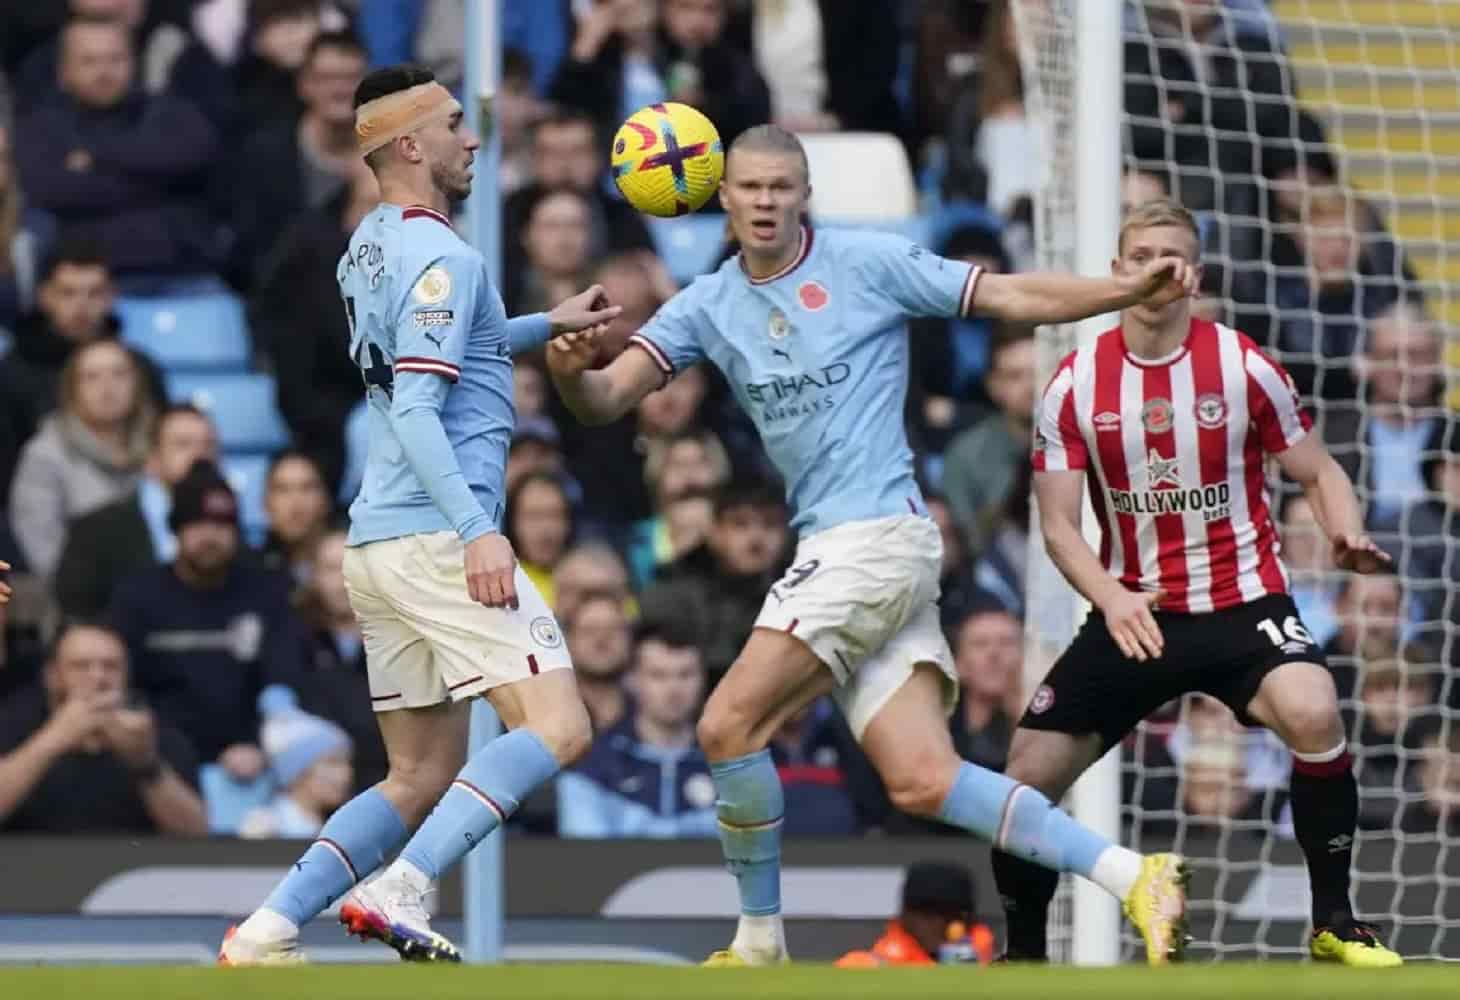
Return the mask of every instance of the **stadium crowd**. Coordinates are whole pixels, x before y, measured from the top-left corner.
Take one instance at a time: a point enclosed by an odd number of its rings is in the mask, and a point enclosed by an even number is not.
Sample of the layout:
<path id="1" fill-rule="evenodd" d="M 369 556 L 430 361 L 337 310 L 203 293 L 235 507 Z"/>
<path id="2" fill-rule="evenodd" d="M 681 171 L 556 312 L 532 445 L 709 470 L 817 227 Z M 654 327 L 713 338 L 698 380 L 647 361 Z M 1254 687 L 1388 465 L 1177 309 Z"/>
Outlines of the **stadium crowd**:
<path id="1" fill-rule="evenodd" d="M 355 150 L 352 93 L 367 68 L 415 58 L 461 87 L 461 0 L 61 0 L 0 8 L 0 556 L 15 566 L 0 658 L 0 832 L 116 832 L 311 837 L 336 804 L 382 777 L 385 766 L 341 569 L 346 506 L 358 481 L 359 445 L 351 432 L 363 392 L 335 282 L 336 260 L 379 192 Z M 1259 0 L 1150 2 L 1128 8 L 1125 204 L 1170 193 L 1201 214 L 1209 256 L 1201 310 L 1254 336 L 1292 370 L 1325 438 L 1358 484 L 1371 528 L 1396 557 L 1396 574 L 1345 579 L 1334 571 L 1305 498 L 1280 494 L 1284 551 L 1305 625 L 1324 644 L 1349 713 L 1367 828 L 1460 834 L 1459 646 L 1460 440 L 1445 405 L 1440 333 L 1400 245 L 1344 179 L 1319 121 L 1298 106 L 1277 23 Z M 916 170 L 923 229 L 936 252 L 1005 272 L 1033 265 L 1032 186 L 1048 168 L 1026 111 L 1008 0 L 551 0 L 508 4 L 500 98 L 503 293 L 510 315 L 544 309 L 595 281 L 623 308 L 621 333 L 640 325 L 676 289 L 674 254 L 606 182 L 608 137 L 628 111 L 667 98 L 703 107 L 728 140 L 764 119 L 804 132 L 892 133 Z M 513 818 L 518 833 L 577 837 L 714 836 L 714 789 L 694 739 L 697 709 L 732 661 L 791 549 L 784 498 L 725 384 L 703 367 L 690 369 L 617 424 L 585 429 L 556 402 L 539 357 L 518 358 L 504 533 L 560 621 L 597 734 L 589 755 Z M 916 322 L 907 418 L 919 472 L 944 541 L 942 614 L 964 689 L 950 726 L 965 758 L 999 769 L 1027 697 L 1022 670 L 1036 356 L 1033 331 L 973 320 Z M 1255 833 L 1286 824 L 1287 753 L 1268 733 L 1242 730 L 1220 702 L 1197 696 L 1167 710 L 1125 747 L 1129 815 L 1146 827 L 1242 821 Z M 773 741 L 791 836 L 932 831 L 897 813 L 829 700 L 790 721 Z M 263 379 L 284 428 L 280 441 L 188 380 L 198 372 Z M 172 347 L 142 329 L 167 302 L 206 305 L 168 313 Z M 230 303 L 242 303 L 238 351 L 222 344 Z"/>

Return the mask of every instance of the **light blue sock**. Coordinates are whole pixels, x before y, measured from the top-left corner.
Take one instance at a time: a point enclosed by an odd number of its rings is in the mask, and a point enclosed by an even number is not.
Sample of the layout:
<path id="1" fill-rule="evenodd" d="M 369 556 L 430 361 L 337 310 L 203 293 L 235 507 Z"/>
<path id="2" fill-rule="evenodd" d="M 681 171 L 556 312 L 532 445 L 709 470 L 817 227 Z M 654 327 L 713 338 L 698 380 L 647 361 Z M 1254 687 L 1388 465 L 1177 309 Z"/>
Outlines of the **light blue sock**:
<path id="1" fill-rule="evenodd" d="M 522 799 L 558 772 L 560 764 L 537 735 L 523 727 L 496 738 L 469 760 L 438 804 L 402 851 L 401 858 L 434 880 L 439 877 L 517 809 Z"/>
<path id="2" fill-rule="evenodd" d="M 738 882 L 742 913 L 751 916 L 765 916 L 780 913 L 780 843 L 785 804 L 782 786 L 768 750 L 709 765 L 717 795 L 718 829 L 727 866 Z"/>
<path id="3" fill-rule="evenodd" d="M 359 881 L 373 872 L 405 837 L 407 830 L 398 812 L 377 788 L 371 788 L 353 798 L 334 813 L 323 827 L 318 837 L 295 864 L 293 869 L 264 902 L 263 907 L 282 915 L 299 927 L 310 921 Z"/>
<path id="4" fill-rule="evenodd" d="M 1099 856 L 1112 845 L 1107 839 L 1082 825 L 1050 802 L 1044 795 L 1001 774 L 964 762 L 938 817 L 945 822 L 969 830 L 1006 852 L 1056 871 L 1067 871 L 1089 877 Z"/>

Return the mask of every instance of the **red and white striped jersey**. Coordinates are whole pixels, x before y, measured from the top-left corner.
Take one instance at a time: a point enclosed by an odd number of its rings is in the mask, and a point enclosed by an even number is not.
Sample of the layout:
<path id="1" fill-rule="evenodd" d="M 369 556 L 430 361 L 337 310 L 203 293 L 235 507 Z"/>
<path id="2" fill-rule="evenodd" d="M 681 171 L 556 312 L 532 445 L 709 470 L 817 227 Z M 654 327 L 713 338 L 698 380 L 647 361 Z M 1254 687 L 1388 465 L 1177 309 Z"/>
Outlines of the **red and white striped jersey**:
<path id="1" fill-rule="evenodd" d="M 1288 590 L 1265 481 L 1265 457 L 1297 444 L 1312 428 L 1290 376 L 1245 335 L 1221 325 L 1193 319 L 1185 344 L 1173 355 L 1156 361 L 1138 360 L 1127 352 L 1119 326 L 1064 359 L 1044 393 L 1037 418 L 1033 459 L 1035 471 L 1086 470 L 1092 504 L 1101 529 L 1100 557 L 1108 571 L 1131 591 L 1163 591 L 1162 610 L 1199 613 L 1231 607 Z"/>

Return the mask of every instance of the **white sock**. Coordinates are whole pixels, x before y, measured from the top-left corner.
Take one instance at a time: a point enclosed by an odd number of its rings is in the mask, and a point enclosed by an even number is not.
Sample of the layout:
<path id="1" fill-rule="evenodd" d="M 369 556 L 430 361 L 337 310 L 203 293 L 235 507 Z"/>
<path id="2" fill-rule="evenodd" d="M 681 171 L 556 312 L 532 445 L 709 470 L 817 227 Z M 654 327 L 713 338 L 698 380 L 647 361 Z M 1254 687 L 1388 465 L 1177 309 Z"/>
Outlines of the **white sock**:
<path id="1" fill-rule="evenodd" d="M 1140 874 L 1144 860 L 1142 855 L 1119 845 L 1111 845 L 1099 855 L 1089 876 L 1091 880 L 1122 901 L 1127 897 Z"/>
<path id="2" fill-rule="evenodd" d="M 297 938 L 300 929 L 293 921 L 273 910 L 261 908 L 252 913 L 238 928 L 238 934 L 253 941 L 277 941 Z"/>
<path id="3" fill-rule="evenodd" d="M 731 948 L 745 960 L 755 962 L 778 960 L 787 954 L 787 950 L 783 923 L 780 913 L 762 916 L 741 914 L 736 933 Z"/>
<path id="4" fill-rule="evenodd" d="M 400 881 L 410 890 L 423 895 L 430 890 L 432 881 L 428 875 L 403 858 L 399 858 L 390 865 L 384 874 L 384 878 Z"/>

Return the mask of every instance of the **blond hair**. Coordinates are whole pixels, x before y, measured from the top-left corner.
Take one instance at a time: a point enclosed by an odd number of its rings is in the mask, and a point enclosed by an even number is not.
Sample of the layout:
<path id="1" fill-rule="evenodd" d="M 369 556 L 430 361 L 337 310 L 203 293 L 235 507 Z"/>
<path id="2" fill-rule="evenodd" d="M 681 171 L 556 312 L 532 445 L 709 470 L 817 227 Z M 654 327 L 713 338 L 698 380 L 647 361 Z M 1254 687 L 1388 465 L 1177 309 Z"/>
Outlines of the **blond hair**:
<path id="1" fill-rule="evenodd" d="M 1118 237 L 1118 250 L 1123 252 L 1128 234 L 1141 229 L 1172 226 L 1187 229 L 1200 247 L 1201 240 L 1199 227 L 1194 215 L 1173 198 L 1158 198 L 1132 207 L 1123 217 Z"/>

